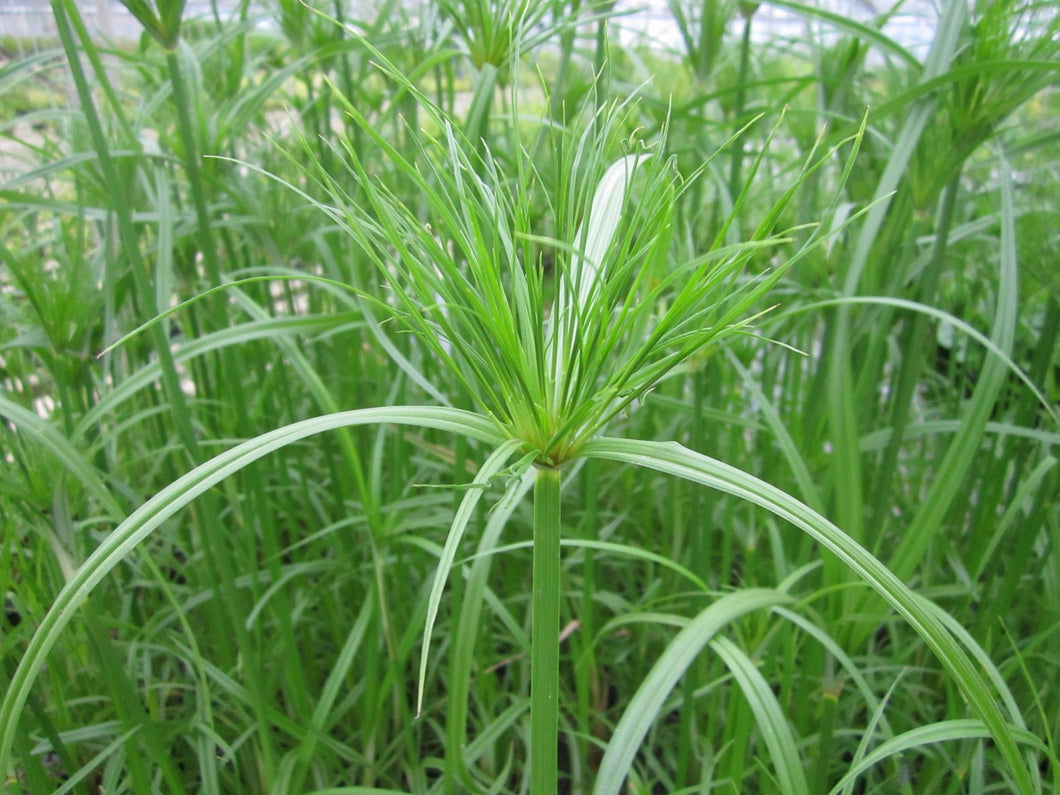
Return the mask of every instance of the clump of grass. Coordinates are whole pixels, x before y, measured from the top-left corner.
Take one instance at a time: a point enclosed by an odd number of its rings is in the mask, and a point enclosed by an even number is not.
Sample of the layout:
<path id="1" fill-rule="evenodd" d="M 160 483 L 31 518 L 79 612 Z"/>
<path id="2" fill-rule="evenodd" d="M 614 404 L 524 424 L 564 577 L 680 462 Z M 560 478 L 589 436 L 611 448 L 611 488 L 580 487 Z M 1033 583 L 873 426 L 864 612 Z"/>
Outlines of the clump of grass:
<path id="1" fill-rule="evenodd" d="M 751 8 L 738 41 L 715 18 L 680 7 L 689 52 L 666 73 L 689 81 L 675 104 L 658 84 L 627 93 L 659 53 L 612 52 L 598 7 L 577 18 L 553 3 L 537 28 L 503 11 L 528 4 L 478 3 L 452 41 L 428 26 L 399 34 L 392 18 L 330 21 L 300 4 L 284 4 L 274 46 L 255 56 L 248 27 L 190 24 L 143 9 L 161 58 L 98 50 L 67 2 L 56 16 L 82 109 L 51 115 L 41 156 L 56 159 L 6 185 L 2 218 L 1 451 L 12 472 L 0 488 L 0 589 L 5 595 L 5 693 L 0 712 L 0 768 L 32 791 L 105 789 L 293 792 L 341 787 L 410 792 L 712 788 L 803 792 L 887 789 L 904 776 L 918 789 L 974 787 L 1050 791 L 1037 760 L 1054 756 L 1051 677 L 1055 541 L 1055 295 L 1047 289 L 1049 195 L 1035 179 L 1033 214 L 993 148 L 1012 144 L 1016 167 L 1050 173 L 1050 137 L 1031 130 L 1050 104 L 1025 105 L 1050 69 L 1015 4 L 995 4 L 971 26 L 949 5 L 927 68 L 872 26 L 803 8 L 852 37 L 832 54 L 774 43 L 750 48 Z M 533 107 L 496 86 L 527 84 L 520 51 L 557 37 L 555 92 Z M 956 329 L 948 365 L 931 356 L 937 321 Z M 922 126 L 948 91 L 980 102 L 948 104 L 944 130 Z M 865 91 L 898 97 L 864 122 Z M 93 354 L 145 322 L 150 329 L 96 361 Z M 568 82 L 582 58 L 598 79 L 586 88 Z M 289 103 L 297 129 L 260 110 Z M 118 78 L 156 101 L 128 104 Z M 470 67 L 470 110 L 455 88 Z M 265 118 L 282 145 L 261 148 Z M 845 69 L 842 90 L 828 73 L 835 57 Z M 77 303 L 87 284 L 101 286 L 92 305 Z M 1008 45 L 1029 57 L 1002 67 Z"/>

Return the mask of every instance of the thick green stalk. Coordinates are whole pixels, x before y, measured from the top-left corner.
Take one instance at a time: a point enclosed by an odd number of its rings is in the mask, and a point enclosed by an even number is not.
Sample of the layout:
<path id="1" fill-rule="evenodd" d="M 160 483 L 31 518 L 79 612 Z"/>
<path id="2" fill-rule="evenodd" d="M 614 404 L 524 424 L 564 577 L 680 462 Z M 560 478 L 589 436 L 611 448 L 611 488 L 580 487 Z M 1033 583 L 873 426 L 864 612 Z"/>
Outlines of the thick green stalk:
<path id="1" fill-rule="evenodd" d="M 531 795 L 553 795 L 557 792 L 558 766 L 557 746 L 558 730 L 560 591 L 560 469 L 540 468 L 536 470 L 534 490 L 533 579 L 532 589 L 530 788 Z"/>

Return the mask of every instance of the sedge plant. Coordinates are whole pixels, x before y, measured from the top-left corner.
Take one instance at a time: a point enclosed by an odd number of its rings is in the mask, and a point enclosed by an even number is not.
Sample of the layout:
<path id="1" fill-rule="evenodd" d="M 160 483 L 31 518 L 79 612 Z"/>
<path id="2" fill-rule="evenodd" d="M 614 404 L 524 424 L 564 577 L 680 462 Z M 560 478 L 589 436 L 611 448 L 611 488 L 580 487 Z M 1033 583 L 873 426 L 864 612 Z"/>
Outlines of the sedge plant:
<path id="1" fill-rule="evenodd" d="M 689 186 L 709 172 L 681 176 L 661 140 L 640 139 L 632 100 L 609 105 L 580 124 L 556 125 L 548 132 L 551 159 L 531 157 L 520 136 L 522 117 L 514 101 L 499 137 L 509 144 L 505 154 L 463 136 L 451 115 L 436 107 L 376 50 L 373 56 L 386 78 L 416 98 L 431 128 L 409 134 L 420 146 L 412 156 L 395 149 L 358 108 L 335 91 L 361 141 L 369 139 L 388 166 L 379 172 L 346 137 L 328 143 L 342 177 L 323 167 L 308 140 L 294 156 L 316 187 L 295 190 L 353 240 L 385 286 L 381 293 L 362 286 L 368 315 L 384 314 L 442 367 L 472 401 L 470 410 L 444 405 L 389 406 L 331 413 L 266 432 L 217 455 L 162 489 L 115 528 L 70 576 L 23 652 L 0 706 L 0 776 L 10 773 L 20 717 L 43 664 L 89 594 L 154 530 L 221 481 L 269 454 L 314 435 L 356 426 L 404 425 L 455 433 L 491 448 L 456 511 L 430 590 L 418 685 L 423 700 L 432 630 L 456 554 L 487 484 L 504 475 L 517 484 L 533 478 L 533 561 L 531 605 L 529 754 L 524 769 L 533 795 L 557 792 L 560 774 L 557 753 L 560 704 L 561 496 L 565 473 L 578 460 L 614 461 L 657 471 L 739 496 L 796 526 L 847 566 L 919 634 L 961 690 L 976 716 L 961 731 L 993 738 L 1013 783 L 1023 792 L 1040 788 L 1037 765 L 1024 752 L 1038 744 L 1019 724 L 1002 684 L 988 680 L 941 610 L 910 589 L 858 543 L 815 510 L 753 475 L 672 442 L 606 436 L 617 418 L 635 412 L 646 395 L 677 368 L 730 338 L 754 333 L 750 324 L 776 281 L 842 223 L 784 229 L 779 225 L 801 182 L 816 169 L 837 161 L 837 149 L 813 153 L 746 240 L 733 244 L 731 225 L 751 194 L 760 161 L 750 163 L 728 220 L 721 223 L 708 250 L 685 261 L 673 262 L 673 212 Z M 786 793 L 810 791 L 779 705 L 752 661 L 718 633 L 747 613 L 780 608 L 791 600 L 782 590 L 753 589 L 724 596 L 686 623 L 645 678 L 611 736 L 594 792 L 619 793 L 639 747 L 684 670 L 708 643 L 752 705 L 777 779 Z M 415 187 L 415 203 L 396 194 L 380 174 Z M 469 774 L 457 764 L 447 772 L 452 789 L 461 789 Z M 857 134 L 839 167 L 845 177 L 857 152 Z M 396 359 L 416 383 L 424 380 L 409 358 Z M 547 207 L 547 226 L 537 212 L 539 200 Z M 372 322 L 380 340 L 387 329 Z"/>

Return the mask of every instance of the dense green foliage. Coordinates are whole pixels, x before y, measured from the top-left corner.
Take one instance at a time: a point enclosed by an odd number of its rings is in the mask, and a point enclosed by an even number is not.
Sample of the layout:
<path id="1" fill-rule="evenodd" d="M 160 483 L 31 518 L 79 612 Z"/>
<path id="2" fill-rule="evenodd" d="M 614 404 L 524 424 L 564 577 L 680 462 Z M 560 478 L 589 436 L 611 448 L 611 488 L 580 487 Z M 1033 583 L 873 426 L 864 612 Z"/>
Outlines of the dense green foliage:
<path id="1" fill-rule="evenodd" d="M 1050 2 L 944 0 L 929 49 L 910 51 L 883 33 L 886 15 L 864 24 L 782 0 L 805 24 L 795 39 L 764 32 L 757 3 L 671 0 L 680 52 L 628 38 L 611 2 L 490 0 L 320 5 L 274 0 L 227 18 L 184 19 L 184 2 L 126 3 L 146 32 L 135 44 L 93 41 L 73 0 L 53 0 L 57 39 L 5 43 L 0 75 L 0 768 L 3 793 L 770 792 L 1060 792 L 1060 413 L 1060 16 Z"/>

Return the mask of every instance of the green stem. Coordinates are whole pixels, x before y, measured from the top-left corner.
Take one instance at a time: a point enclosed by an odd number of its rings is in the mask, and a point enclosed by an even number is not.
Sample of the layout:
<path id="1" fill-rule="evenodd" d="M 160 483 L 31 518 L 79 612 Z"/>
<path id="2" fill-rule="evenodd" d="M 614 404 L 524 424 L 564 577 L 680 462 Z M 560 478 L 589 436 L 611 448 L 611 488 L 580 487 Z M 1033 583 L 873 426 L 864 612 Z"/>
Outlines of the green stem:
<path id="1" fill-rule="evenodd" d="M 119 236 L 143 310 L 147 312 L 158 311 L 148 267 L 141 254 L 138 232 L 133 220 L 131 205 L 114 161 L 94 99 L 89 79 L 82 66 L 79 52 L 93 53 L 94 49 L 78 13 L 77 5 L 69 0 L 53 0 L 52 7 L 57 30 L 65 53 L 78 96 L 82 112 L 89 131 L 107 189 L 114 199 L 113 210 L 117 223 Z M 170 349 L 160 324 L 150 331 L 154 350 L 160 361 L 163 388 L 172 410 L 176 427 L 191 460 L 198 461 L 198 445 Z M 110 270 L 103 279 L 112 287 L 117 280 L 117 274 Z M 79 47 L 73 36 L 75 27 L 82 38 L 83 47 Z M 101 61 L 96 57 L 91 59 L 97 70 L 104 69 Z M 100 82 L 105 82 L 98 70 L 95 78 Z"/>
<path id="2" fill-rule="evenodd" d="M 484 157 L 489 144 L 489 127 L 490 113 L 498 78 L 498 68 L 490 64 L 484 64 L 474 79 L 474 91 L 466 122 L 466 132 L 468 140 L 472 142 L 476 152 L 480 157 Z"/>
<path id="3" fill-rule="evenodd" d="M 206 193 L 199 161 L 199 149 L 188 103 L 189 97 L 178 53 L 172 49 L 166 53 L 167 64 L 184 152 L 185 168 L 196 216 L 199 245 L 210 287 L 220 284 L 220 267 L 213 239 L 212 229 L 206 199 Z M 219 295 L 215 303 L 217 307 L 223 306 Z"/>
<path id="4" fill-rule="evenodd" d="M 927 316 L 918 312 L 904 328 L 899 347 L 904 353 L 902 365 L 893 391 L 891 421 L 891 434 L 875 483 L 875 515 L 883 516 L 893 496 L 891 492 L 895 474 L 899 468 L 898 458 L 903 445 L 912 410 L 914 394 L 922 379 L 927 351 L 935 349 L 928 335 L 929 323 Z M 939 283 L 947 264 L 946 254 L 960 187 L 959 175 L 948 184 L 941 197 L 931 259 L 920 278 L 916 300 L 927 305 L 934 305 Z"/>
<path id="5" fill-rule="evenodd" d="M 740 54 L 739 76 L 734 106 L 733 117 L 735 129 L 739 129 L 743 122 L 745 112 L 747 83 L 749 79 L 752 20 L 752 16 L 748 14 L 745 18 Z M 731 148 L 732 158 L 730 166 L 730 175 L 729 188 L 731 196 L 739 196 L 741 188 L 741 173 L 744 154 L 742 145 L 738 145 Z"/>
<path id="6" fill-rule="evenodd" d="M 549 119 L 563 121 L 566 115 L 564 105 L 570 68 L 570 64 L 574 49 L 576 29 L 572 24 L 561 29 L 559 40 L 559 47 L 558 66 L 553 80 L 549 88 Z M 570 11 L 571 17 L 578 13 L 580 5 L 580 0 L 572 4 Z M 545 125 L 543 125 L 535 151 L 535 155 L 544 138 Z"/>
<path id="7" fill-rule="evenodd" d="M 558 720 L 560 602 L 560 469 L 540 468 L 536 472 L 534 490 L 533 578 L 532 589 L 530 787 L 531 795 L 556 795 L 558 781 L 558 758 L 557 754 Z"/>

